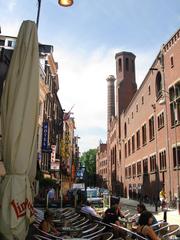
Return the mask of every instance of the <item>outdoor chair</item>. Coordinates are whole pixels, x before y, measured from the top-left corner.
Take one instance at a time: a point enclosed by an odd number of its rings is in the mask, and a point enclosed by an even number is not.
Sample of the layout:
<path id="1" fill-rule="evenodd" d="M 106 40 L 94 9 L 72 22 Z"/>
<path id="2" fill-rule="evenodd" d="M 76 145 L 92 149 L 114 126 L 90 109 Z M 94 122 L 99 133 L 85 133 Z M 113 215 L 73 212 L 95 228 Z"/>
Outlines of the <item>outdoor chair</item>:
<path id="1" fill-rule="evenodd" d="M 81 222 L 74 225 L 73 226 L 73 227 L 80 228 L 83 226 L 88 224 L 89 223 L 89 219 L 85 219 L 85 220 Z"/>
<path id="2" fill-rule="evenodd" d="M 74 220 L 78 219 L 81 215 L 80 214 L 76 214 L 76 216 L 75 216 L 68 220 L 70 220 L 70 222 L 76 221 Z M 66 217 L 66 219 L 67 219 L 67 218 Z"/>
<path id="3" fill-rule="evenodd" d="M 76 212 L 72 209 L 69 209 L 69 210 L 61 214 L 61 216 L 68 217 L 68 216 L 73 214 L 74 213 Z"/>
<path id="4" fill-rule="evenodd" d="M 54 240 L 62 240 L 63 239 L 62 235 L 61 237 L 56 236 L 52 234 L 48 233 L 45 232 L 40 229 L 38 224 L 33 224 L 33 225 L 35 228 L 37 232 L 40 236 L 48 238 Z"/>
<path id="5" fill-rule="evenodd" d="M 87 219 L 84 217 L 80 217 L 80 218 L 73 222 L 72 225 L 73 226 L 75 226 L 85 221 Z"/>
<path id="6" fill-rule="evenodd" d="M 177 234 L 180 229 L 180 226 L 178 225 L 171 224 L 173 225 L 168 225 L 168 228 L 166 234 L 162 235 L 161 236 L 162 239 L 167 239 L 171 236 L 173 236 Z"/>
<path id="7" fill-rule="evenodd" d="M 95 232 L 98 227 L 98 224 L 92 224 L 94 225 L 90 224 L 85 226 L 87 227 L 84 229 L 82 229 L 81 233 L 78 234 L 78 237 L 81 238 L 82 236 L 90 234 L 94 232 L 94 230 Z"/>
<path id="8" fill-rule="evenodd" d="M 46 237 L 39 235 L 33 235 L 33 240 L 52 240 L 52 238 Z M 62 238 L 62 240 L 63 240 L 63 239 Z"/>
<path id="9" fill-rule="evenodd" d="M 169 224 L 167 222 L 163 222 L 162 224 L 161 222 L 159 229 L 154 230 L 157 235 L 161 236 L 167 233 L 168 228 Z"/>
<path id="10" fill-rule="evenodd" d="M 156 229 L 159 230 L 156 228 L 161 228 L 161 227 L 165 225 L 163 224 L 168 224 L 162 220 L 159 221 L 155 224 L 151 225 L 151 226 L 155 231 Z"/>
<path id="11" fill-rule="evenodd" d="M 121 235 L 122 233 L 122 237 L 123 239 L 126 235 L 126 239 L 135 239 L 142 240 L 146 240 L 148 239 L 144 237 L 126 228 L 119 226 L 115 224 L 113 224 L 111 223 L 112 226 L 114 226 L 114 228 L 118 230 L 119 229 Z"/>
<path id="12" fill-rule="evenodd" d="M 65 216 L 65 218 L 66 220 L 70 220 L 80 215 L 77 213 L 73 213 L 67 216 Z"/>
<path id="13" fill-rule="evenodd" d="M 105 232 L 107 233 L 101 233 L 94 236 L 90 238 L 87 239 L 91 240 L 109 240 L 113 238 L 113 233 L 109 232 Z"/>
<path id="14" fill-rule="evenodd" d="M 98 224 L 96 223 L 89 223 L 91 224 L 87 224 L 81 227 L 82 231 L 82 234 L 85 234 L 96 229 L 98 226 Z"/>
<path id="15" fill-rule="evenodd" d="M 83 234 L 82 234 L 81 238 L 90 239 L 92 237 L 93 237 L 98 234 L 103 232 L 104 231 L 106 227 L 104 226 L 99 226 L 94 230 L 93 230 L 90 232 Z"/>

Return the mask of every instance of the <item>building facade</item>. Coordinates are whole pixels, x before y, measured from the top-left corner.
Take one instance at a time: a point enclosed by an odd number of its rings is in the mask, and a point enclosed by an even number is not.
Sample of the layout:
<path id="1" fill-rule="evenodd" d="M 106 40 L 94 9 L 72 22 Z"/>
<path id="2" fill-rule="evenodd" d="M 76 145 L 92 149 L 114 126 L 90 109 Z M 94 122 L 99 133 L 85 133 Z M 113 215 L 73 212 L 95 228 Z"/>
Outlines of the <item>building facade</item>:
<path id="1" fill-rule="evenodd" d="M 98 179 L 97 183 L 99 186 L 100 187 L 107 187 L 108 182 L 108 170 L 107 153 L 107 144 L 101 143 L 100 143 L 97 149 L 96 158 L 96 174 Z"/>
<path id="2" fill-rule="evenodd" d="M 143 198 L 156 201 L 158 199 L 160 191 L 164 185 L 169 200 L 178 196 L 178 187 L 180 184 L 180 60 L 180 29 L 169 39 L 169 41 L 163 45 L 138 90 L 137 90 L 135 74 L 135 54 L 128 52 L 121 52 L 116 54 L 116 82 L 115 91 L 116 93 L 115 106 L 112 106 L 113 91 L 109 89 L 109 77 L 108 80 L 108 118 L 107 141 L 108 179 L 109 187 L 113 193 L 132 198 Z M 116 109 L 115 116 L 112 109 Z"/>
<path id="3" fill-rule="evenodd" d="M 63 136 L 63 113 L 61 105 L 59 100 L 57 94 L 59 87 L 57 70 L 58 65 L 53 58 L 53 47 L 48 45 L 39 44 L 39 54 L 40 58 L 39 69 L 39 83 L 40 87 L 39 98 L 39 113 L 38 124 L 37 147 L 37 155 L 38 165 L 40 165 L 40 168 L 43 173 L 48 173 L 50 177 L 54 178 L 59 177 L 56 170 L 60 171 L 60 141 Z M 14 48 L 16 45 L 16 37 L 12 37 L 8 36 L 0 35 L 0 96 L 2 93 L 3 85 L 8 69 L 11 59 Z M 49 130 L 44 135 L 44 126 Z M 53 147 L 53 152 L 55 149 L 55 153 L 52 154 L 52 145 Z M 54 159 L 54 163 L 50 164 L 52 159 Z M 54 154 L 54 157 L 51 156 Z"/>

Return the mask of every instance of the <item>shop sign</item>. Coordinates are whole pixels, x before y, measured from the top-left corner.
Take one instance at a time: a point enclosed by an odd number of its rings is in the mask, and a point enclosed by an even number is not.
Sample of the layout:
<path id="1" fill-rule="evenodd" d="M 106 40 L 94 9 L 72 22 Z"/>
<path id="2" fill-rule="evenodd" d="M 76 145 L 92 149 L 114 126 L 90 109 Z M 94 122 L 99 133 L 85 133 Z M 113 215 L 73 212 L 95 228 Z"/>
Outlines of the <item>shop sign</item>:
<path id="1" fill-rule="evenodd" d="M 44 122 L 43 125 L 43 129 L 42 144 L 42 150 L 47 150 L 48 148 L 48 122 Z"/>

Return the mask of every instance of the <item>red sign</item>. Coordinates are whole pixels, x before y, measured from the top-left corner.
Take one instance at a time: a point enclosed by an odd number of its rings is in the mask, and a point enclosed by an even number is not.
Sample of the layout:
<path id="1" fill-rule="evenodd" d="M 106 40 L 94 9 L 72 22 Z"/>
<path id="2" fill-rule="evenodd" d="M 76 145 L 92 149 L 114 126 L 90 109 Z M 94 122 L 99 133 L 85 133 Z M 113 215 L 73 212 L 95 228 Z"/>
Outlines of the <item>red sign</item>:
<path id="1" fill-rule="evenodd" d="M 56 145 L 51 145 L 52 152 L 51 153 L 51 163 L 56 161 Z"/>
<path id="2" fill-rule="evenodd" d="M 13 207 L 17 217 L 18 218 L 22 217 L 26 215 L 26 210 L 27 208 L 30 212 L 30 216 L 31 218 L 34 214 L 34 209 L 32 203 L 26 198 L 24 202 L 20 203 L 19 202 L 15 202 L 15 200 L 12 200 L 11 203 L 12 207 Z"/>

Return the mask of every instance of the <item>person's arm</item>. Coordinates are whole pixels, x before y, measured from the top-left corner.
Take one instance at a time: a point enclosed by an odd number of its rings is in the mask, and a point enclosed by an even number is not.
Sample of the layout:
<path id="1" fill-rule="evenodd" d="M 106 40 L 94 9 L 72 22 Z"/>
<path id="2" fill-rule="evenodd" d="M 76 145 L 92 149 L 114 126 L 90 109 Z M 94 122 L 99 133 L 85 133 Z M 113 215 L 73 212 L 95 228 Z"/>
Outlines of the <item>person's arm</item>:
<path id="1" fill-rule="evenodd" d="M 160 239 L 156 234 L 152 228 L 147 226 L 144 230 L 146 231 L 146 234 L 145 235 L 149 237 L 150 237 L 151 240 L 160 240 Z"/>
<path id="2" fill-rule="evenodd" d="M 57 230 L 53 224 L 51 224 L 51 232 L 55 234 L 55 235 L 59 235 L 60 234 L 58 230 Z"/>
<path id="3" fill-rule="evenodd" d="M 122 213 L 120 208 L 118 208 L 118 216 L 121 216 L 119 217 L 124 218 L 125 217 L 123 213 Z"/>
<path id="4" fill-rule="evenodd" d="M 43 221 L 40 225 L 40 229 L 45 232 L 48 233 L 49 232 L 49 228 L 48 225 L 46 221 Z"/>

